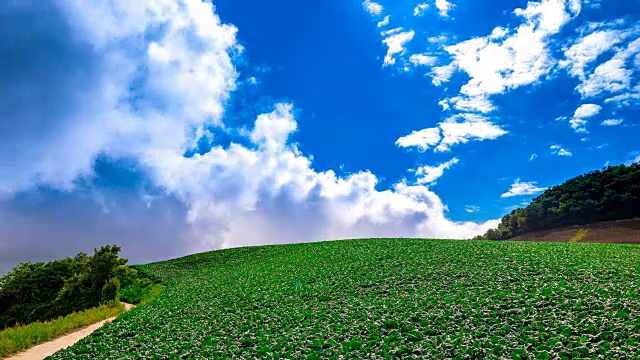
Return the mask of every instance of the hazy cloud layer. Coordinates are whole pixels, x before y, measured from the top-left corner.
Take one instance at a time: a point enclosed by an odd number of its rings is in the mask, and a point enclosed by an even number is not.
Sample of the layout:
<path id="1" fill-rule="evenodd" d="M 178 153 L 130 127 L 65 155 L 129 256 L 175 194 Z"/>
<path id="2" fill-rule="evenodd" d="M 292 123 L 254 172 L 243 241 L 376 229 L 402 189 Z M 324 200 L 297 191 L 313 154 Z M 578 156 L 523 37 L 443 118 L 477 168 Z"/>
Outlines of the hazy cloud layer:
<path id="1" fill-rule="evenodd" d="M 0 102 L 0 159 L 11 165 L 0 170 L 0 212 L 3 223 L 0 235 L 0 271 L 27 259 L 43 260 L 90 250 L 102 243 L 124 244 L 125 254 L 136 263 L 177 256 L 190 252 L 236 246 L 311 241 L 339 238 L 393 236 L 468 238 L 496 225 L 494 220 L 483 224 L 452 222 L 445 217 L 446 205 L 426 186 L 400 181 L 386 190 L 377 190 L 378 178 L 367 170 L 340 177 L 333 171 L 314 171 L 311 160 L 288 137 L 298 129 L 292 106 L 282 102 L 256 118 L 252 128 L 240 131 L 242 144 L 214 145 L 206 154 L 184 157 L 201 139 L 210 137 L 209 129 L 224 127 L 222 117 L 229 94 L 235 90 L 238 76 L 232 60 L 243 52 L 236 40 L 236 27 L 222 24 L 210 3 L 194 0 L 136 2 L 121 0 L 87 2 L 73 0 L 42 3 L 12 1 L 0 3 L 0 47 L 3 54 L 11 54 L 0 68 L 0 93 L 4 101 Z M 141 192 L 113 191 L 113 184 L 102 185 L 94 165 L 99 157 L 110 163 L 126 159 L 138 167 L 149 185 Z M 473 129 L 484 128 L 494 137 L 498 132 L 480 120 L 443 122 L 441 147 L 465 141 L 468 136 L 481 136 Z M 388 40 L 391 57 L 402 52 L 403 39 Z M 365 4 L 375 15 L 379 12 L 372 1 Z"/>

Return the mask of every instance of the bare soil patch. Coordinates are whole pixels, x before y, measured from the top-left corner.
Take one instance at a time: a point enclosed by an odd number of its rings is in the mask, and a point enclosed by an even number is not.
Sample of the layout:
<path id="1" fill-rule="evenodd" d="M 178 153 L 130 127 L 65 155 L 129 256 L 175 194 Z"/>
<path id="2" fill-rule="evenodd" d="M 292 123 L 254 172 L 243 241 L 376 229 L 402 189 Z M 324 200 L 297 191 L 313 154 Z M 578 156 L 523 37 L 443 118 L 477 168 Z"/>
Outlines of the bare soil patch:
<path id="1" fill-rule="evenodd" d="M 577 225 L 563 228 L 534 232 L 515 237 L 509 240 L 518 241 L 560 242 L 568 242 L 575 237 L 578 232 L 582 230 L 586 231 L 586 235 L 579 240 L 579 242 L 600 243 L 639 244 L 640 244 L 640 218 L 631 219 L 597 223 L 585 225 Z"/>

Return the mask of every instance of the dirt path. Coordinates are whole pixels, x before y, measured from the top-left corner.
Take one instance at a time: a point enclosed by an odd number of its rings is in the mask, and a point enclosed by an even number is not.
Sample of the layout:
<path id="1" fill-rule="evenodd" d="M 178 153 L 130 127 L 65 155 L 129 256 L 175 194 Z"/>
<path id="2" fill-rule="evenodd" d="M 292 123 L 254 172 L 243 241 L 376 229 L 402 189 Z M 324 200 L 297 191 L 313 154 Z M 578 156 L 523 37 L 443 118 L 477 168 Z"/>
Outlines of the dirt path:
<path id="1" fill-rule="evenodd" d="M 113 317 L 88 326 L 66 335 L 64 335 L 51 341 L 37 345 L 23 352 L 7 358 L 6 360 L 42 360 L 58 351 L 73 345 L 83 338 L 89 335 L 102 326 L 107 323 L 112 321 L 116 318 Z M 124 303 L 125 308 L 128 312 L 134 305 Z"/>

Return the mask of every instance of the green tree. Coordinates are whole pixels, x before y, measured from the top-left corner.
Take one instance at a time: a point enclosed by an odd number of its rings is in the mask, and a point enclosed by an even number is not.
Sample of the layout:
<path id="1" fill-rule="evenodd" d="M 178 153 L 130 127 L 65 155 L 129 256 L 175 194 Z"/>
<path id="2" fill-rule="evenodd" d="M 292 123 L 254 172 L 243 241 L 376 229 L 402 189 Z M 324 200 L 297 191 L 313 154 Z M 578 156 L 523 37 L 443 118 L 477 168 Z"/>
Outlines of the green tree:
<path id="1" fill-rule="evenodd" d="M 542 194 L 534 199 L 527 207 L 515 210 L 504 216 L 496 229 L 492 229 L 479 238 L 485 239 L 502 240 L 517 236 L 525 233 L 571 225 L 582 225 L 596 222 L 626 219 L 640 216 L 640 164 L 609 166 L 602 171 L 598 170 L 569 180 L 560 185 L 549 188 Z"/>
<path id="2" fill-rule="evenodd" d="M 36 321 L 45 321 L 99 305 L 103 300 L 104 294 L 111 299 L 117 298 L 113 294 L 113 288 L 118 291 L 117 277 L 125 271 L 126 259 L 119 258 L 120 246 L 103 246 L 99 250 L 95 249 L 93 257 L 82 253 L 72 258 L 67 258 L 46 263 L 22 263 L 0 279 L 0 329 L 20 323 L 24 324 Z"/>

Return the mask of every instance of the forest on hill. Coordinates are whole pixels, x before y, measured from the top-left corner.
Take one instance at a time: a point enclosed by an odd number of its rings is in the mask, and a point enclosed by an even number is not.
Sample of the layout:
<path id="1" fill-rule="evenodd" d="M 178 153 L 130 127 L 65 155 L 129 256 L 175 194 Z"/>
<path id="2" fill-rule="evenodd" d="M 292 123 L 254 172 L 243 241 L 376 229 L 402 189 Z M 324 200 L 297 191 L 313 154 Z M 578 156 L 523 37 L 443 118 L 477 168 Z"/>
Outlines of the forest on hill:
<path id="1" fill-rule="evenodd" d="M 560 185 L 549 188 L 531 202 L 528 206 L 514 210 L 502 218 L 501 222 L 496 229 L 491 229 L 484 234 L 473 238 L 477 240 L 506 240 L 516 236 L 531 232 L 553 229 L 573 225 L 583 225 L 598 222 L 628 219 L 640 217 L 640 164 L 636 163 L 631 165 L 610 166 L 602 170 L 598 170 L 576 177 L 565 182 Z"/>
<path id="2" fill-rule="evenodd" d="M 49 262 L 25 263 L 20 264 L 8 273 L 0 278 L 0 330 L 19 324 L 28 324 L 40 321 L 48 321 L 105 304 L 122 300 L 134 304 L 142 302 L 156 295 L 161 289 L 157 281 L 150 279 L 133 266 L 125 266 L 128 260 L 119 256 L 120 246 L 106 245 L 94 250 L 93 257 L 81 252 L 75 256 Z"/>

